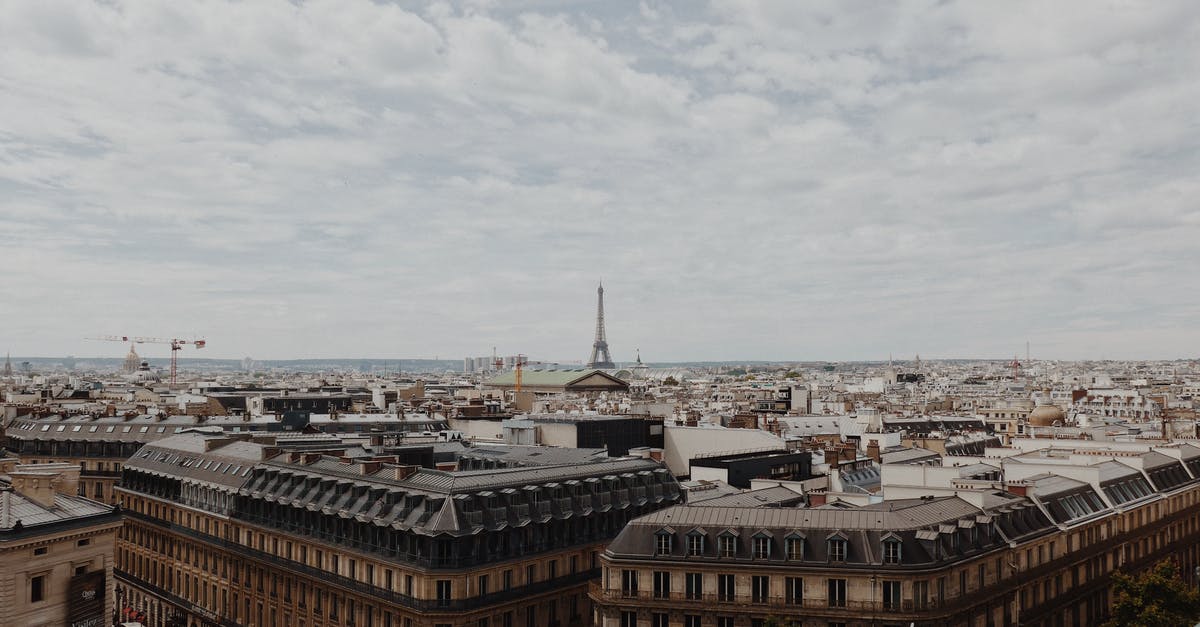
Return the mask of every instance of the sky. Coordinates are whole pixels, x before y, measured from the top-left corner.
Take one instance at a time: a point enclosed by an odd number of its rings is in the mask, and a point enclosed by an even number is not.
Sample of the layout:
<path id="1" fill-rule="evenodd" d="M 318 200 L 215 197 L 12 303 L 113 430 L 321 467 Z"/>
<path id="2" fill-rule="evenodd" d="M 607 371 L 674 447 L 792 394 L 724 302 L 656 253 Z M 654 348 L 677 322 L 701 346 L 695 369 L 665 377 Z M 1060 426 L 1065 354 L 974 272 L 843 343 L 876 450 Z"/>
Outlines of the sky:
<path id="1" fill-rule="evenodd" d="M 369 2 L 360 0 L 175 2 L 7 0 L 0 10 L 0 350 L 27 356 L 122 356 L 124 346 L 83 340 L 98 334 L 206 337 L 208 358 L 457 358 L 498 352 L 548 360 L 585 360 L 592 346 L 597 282 L 605 284 L 608 340 L 615 360 L 664 361 L 1010 357 L 1030 347 L 1035 359 L 1195 358 L 1200 352 L 1200 7 L 1194 0 L 919 1 L 624 1 Z"/>

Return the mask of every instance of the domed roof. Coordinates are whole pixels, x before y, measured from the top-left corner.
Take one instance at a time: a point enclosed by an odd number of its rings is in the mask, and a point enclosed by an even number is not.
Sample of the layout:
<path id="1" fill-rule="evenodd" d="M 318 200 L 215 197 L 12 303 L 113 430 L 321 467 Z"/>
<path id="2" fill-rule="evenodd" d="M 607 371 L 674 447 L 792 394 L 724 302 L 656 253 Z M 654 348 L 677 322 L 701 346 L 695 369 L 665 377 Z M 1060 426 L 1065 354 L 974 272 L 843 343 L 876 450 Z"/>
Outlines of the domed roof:
<path id="1" fill-rule="evenodd" d="M 1040 405 L 1031 411 L 1027 418 L 1028 423 L 1033 426 L 1039 426 L 1044 427 L 1053 426 L 1056 422 L 1061 423 L 1065 422 L 1065 414 L 1061 408 L 1053 405 Z"/>

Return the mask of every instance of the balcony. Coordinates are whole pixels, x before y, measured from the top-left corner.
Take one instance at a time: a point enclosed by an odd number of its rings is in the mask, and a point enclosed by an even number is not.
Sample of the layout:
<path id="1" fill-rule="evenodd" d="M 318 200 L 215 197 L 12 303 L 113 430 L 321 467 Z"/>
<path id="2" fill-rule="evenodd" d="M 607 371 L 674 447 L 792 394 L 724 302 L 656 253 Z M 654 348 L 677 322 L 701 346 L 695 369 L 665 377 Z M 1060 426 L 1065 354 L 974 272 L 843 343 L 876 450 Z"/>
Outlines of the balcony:
<path id="1" fill-rule="evenodd" d="M 776 613 L 799 610 L 818 610 L 835 612 L 881 613 L 898 611 L 888 608 L 882 601 L 845 601 L 843 605 L 830 606 L 825 599 L 809 599 L 797 600 L 782 596 L 770 596 L 754 599 L 747 595 L 728 597 L 716 593 L 672 592 L 667 595 L 659 594 L 649 590 L 631 591 L 618 589 L 606 590 L 601 588 L 600 582 L 592 582 L 589 593 L 592 598 L 600 602 L 609 602 L 625 606 L 635 604 L 661 608 L 678 605 L 680 609 L 694 608 L 698 605 L 714 609 L 725 608 L 752 611 L 757 608 Z"/>

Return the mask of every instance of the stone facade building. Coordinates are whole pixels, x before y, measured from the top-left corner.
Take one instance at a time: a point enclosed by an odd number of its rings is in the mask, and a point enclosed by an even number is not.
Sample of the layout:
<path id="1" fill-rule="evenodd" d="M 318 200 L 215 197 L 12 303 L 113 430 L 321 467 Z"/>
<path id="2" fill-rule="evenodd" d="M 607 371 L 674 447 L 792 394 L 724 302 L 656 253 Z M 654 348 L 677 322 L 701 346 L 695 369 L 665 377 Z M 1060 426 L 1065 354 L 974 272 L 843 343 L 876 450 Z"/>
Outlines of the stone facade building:
<path id="1" fill-rule="evenodd" d="M 681 501 L 679 486 L 669 472 L 654 460 L 632 458 L 454 472 L 399 465 L 385 456 L 282 448 L 241 438 L 191 433 L 174 436 L 145 446 L 126 463 L 120 492 L 128 519 L 117 550 L 117 579 L 130 605 L 147 615 L 149 625 L 189 625 L 413 627 L 514 627 L 588 624 L 592 620 L 586 585 L 599 574 L 599 552 L 631 519 Z"/>
<path id="2" fill-rule="evenodd" d="M 1056 454 L 1053 450 L 1014 459 L 1004 469 L 978 464 L 988 472 L 955 473 L 953 490 L 923 488 L 929 496 L 889 500 L 862 506 L 834 503 L 816 507 L 707 507 L 702 503 L 671 507 L 632 521 L 602 555 L 603 578 L 592 587 L 597 627 L 761 627 L 769 623 L 808 627 L 849 626 L 1085 626 L 1103 623 L 1112 601 L 1110 575 L 1115 571 L 1136 572 L 1164 559 L 1174 559 L 1192 586 L 1197 584 L 1193 569 L 1200 564 L 1200 448 L 1184 445 L 1138 453 L 1126 451 Z"/>
<path id="3" fill-rule="evenodd" d="M 115 540 L 122 521 L 114 508 L 77 496 L 78 467 L 58 464 L 25 466 L 4 458 L 0 463 L 0 624 L 28 627 L 101 627 L 110 623 L 113 608 L 111 577 Z"/>

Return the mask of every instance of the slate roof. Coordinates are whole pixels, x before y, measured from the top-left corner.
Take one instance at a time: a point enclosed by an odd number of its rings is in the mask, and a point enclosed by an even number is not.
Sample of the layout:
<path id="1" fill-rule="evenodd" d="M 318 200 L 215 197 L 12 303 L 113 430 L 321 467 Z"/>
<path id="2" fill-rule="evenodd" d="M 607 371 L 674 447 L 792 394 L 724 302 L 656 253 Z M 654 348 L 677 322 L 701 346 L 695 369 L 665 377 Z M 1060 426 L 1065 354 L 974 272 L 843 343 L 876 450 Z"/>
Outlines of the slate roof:
<path id="1" fill-rule="evenodd" d="M 790 489 L 779 486 L 776 486 L 716 497 L 691 503 L 696 506 L 719 507 L 777 507 L 796 506 L 803 503 L 804 496 Z"/>
<path id="2" fill-rule="evenodd" d="M 54 506 L 49 508 L 22 496 L 13 489 L 7 480 L 0 480 L 0 531 L 12 531 L 18 520 L 26 531 L 33 531 L 32 527 L 113 513 L 115 508 L 83 497 L 58 493 L 54 497 Z"/>

